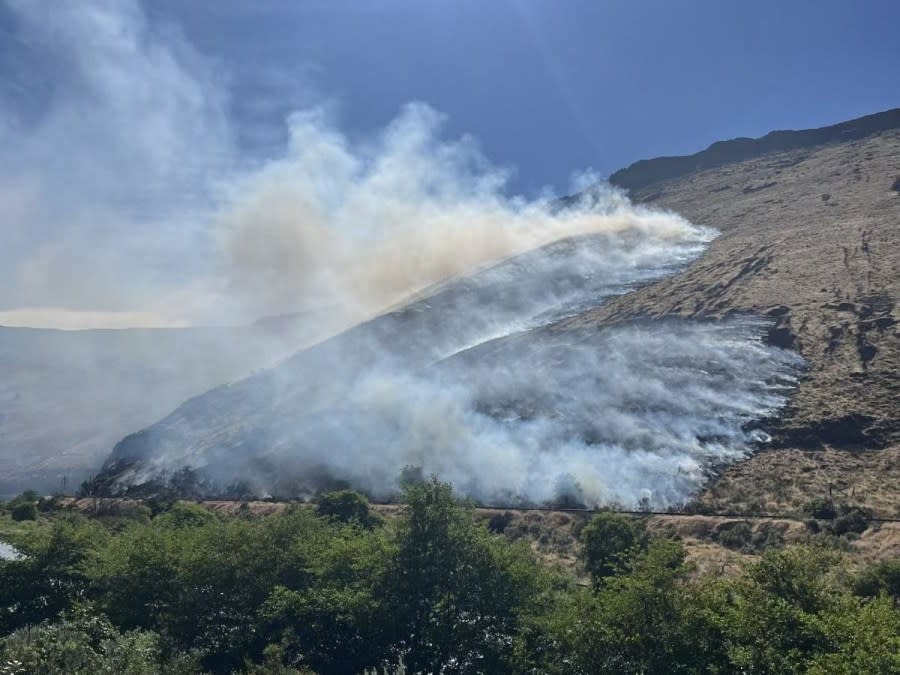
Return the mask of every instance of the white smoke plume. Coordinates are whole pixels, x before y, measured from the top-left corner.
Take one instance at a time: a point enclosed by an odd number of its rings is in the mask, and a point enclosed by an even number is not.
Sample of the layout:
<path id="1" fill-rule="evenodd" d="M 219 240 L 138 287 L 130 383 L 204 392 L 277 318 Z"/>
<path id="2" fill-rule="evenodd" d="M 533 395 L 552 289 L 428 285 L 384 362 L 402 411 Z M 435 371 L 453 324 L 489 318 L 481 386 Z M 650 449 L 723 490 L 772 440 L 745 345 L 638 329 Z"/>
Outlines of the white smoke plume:
<path id="1" fill-rule="evenodd" d="M 123 440 L 116 448 L 108 468 L 119 476 L 115 490 L 167 478 L 185 467 L 193 468 L 212 491 L 230 491 L 227 486 L 242 482 L 253 491 L 295 496 L 343 482 L 383 499 L 396 493 L 401 472 L 409 465 L 453 482 L 464 493 L 491 504 L 547 503 L 564 497 L 579 503 L 668 506 L 685 501 L 705 482 L 709 468 L 744 457 L 766 435 L 754 427 L 783 407 L 803 361 L 793 353 L 763 345 L 766 322 L 748 316 L 715 323 L 676 320 L 639 322 L 604 328 L 562 329 L 557 320 L 601 303 L 604 298 L 669 273 L 699 252 L 698 233 L 678 239 L 620 230 L 560 241 L 434 287 L 414 302 L 299 353 L 273 370 L 190 401 L 153 427 Z"/>
<path id="2" fill-rule="evenodd" d="M 635 207 L 618 191 L 593 184 L 578 202 L 509 196 L 509 171 L 491 164 L 472 138 L 445 139 L 442 115 L 422 103 L 407 104 L 383 131 L 360 138 L 343 133 L 326 103 L 286 115 L 287 143 L 275 157 L 246 154 L 222 66 L 198 53 L 176 28 L 151 21 L 137 2 L 98 0 L 60 5 L 43 0 L 7 0 L 15 23 L 13 52 L 27 55 L 0 91 L 0 137 L 10 161 L 0 168 L 0 217 L 6 246 L 0 252 L 0 308 L 20 320 L 58 306 L 65 321 L 131 316 L 156 317 L 165 324 L 238 324 L 271 314 L 305 312 L 307 344 L 350 327 L 268 371 L 190 400 L 164 420 L 118 443 L 108 469 L 130 462 L 119 487 L 171 474 L 188 465 L 219 486 L 245 479 L 261 491 L 300 494 L 327 480 L 347 481 L 376 495 L 390 494 L 404 465 L 417 465 L 483 500 L 540 501 L 565 493 L 592 503 L 648 499 L 661 506 L 684 498 L 701 484 L 706 466 L 748 453 L 755 436 L 748 428 L 781 407 L 799 362 L 790 354 L 761 345 L 759 324 L 750 318 L 713 325 L 662 321 L 566 334 L 554 322 L 679 269 L 700 254 L 715 232 L 670 213 Z M 50 63 L 52 77 L 41 87 L 27 79 L 30 70 Z M 98 396 L 98 419 L 118 415 L 109 396 Z M 116 388 L 144 395 L 139 383 L 115 382 Z M 159 350 L 159 371 L 168 373 L 165 350 Z M 30 105 L 18 105 L 27 89 Z"/>
<path id="3" fill-rule="evenodd" d="M 295 115 L 289 119 L 290 143 L 285 156 L 233 186 L 234 199 L 221 217 L 222 248 L 232 291 L 247 296 L 253 305 L 274 312 L 303 303 L 313 306 L 340 306 L 363 316 L 397 302 L 428 285 L 469 272 L 485 264 L 567 237 L 600 232 L 623 239 L 640 240 L 640 255 L 649 255 L 652 245 L 661 251 L 690 242 L 696 245 L 711 238 L 711 230 L 695 227 L 675 215 L 633 208 L 621 193 L 597 188 L 589 197 L 591 208 L 555 209 L 551 197 L 531 201 L 504 196 L 506 172 L 491 166 L 470 137 L 450 142 L 440 139 L 442 116 L 424 104 L 410 104 L 375 140 L 354 146 L 319 110 Z"/>

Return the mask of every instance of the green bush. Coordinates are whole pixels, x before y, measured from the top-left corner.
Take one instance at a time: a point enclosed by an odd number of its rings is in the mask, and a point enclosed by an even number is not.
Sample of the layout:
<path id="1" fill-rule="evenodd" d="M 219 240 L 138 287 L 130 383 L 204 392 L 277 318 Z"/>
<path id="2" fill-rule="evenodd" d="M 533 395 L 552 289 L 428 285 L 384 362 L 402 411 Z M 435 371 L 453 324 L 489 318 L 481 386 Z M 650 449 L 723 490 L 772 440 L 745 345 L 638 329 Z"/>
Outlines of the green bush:
<path id="1" fill-rule="evenodd" d="M 323 517 L 331 518 L 339 522 L 358 525 L 365 528 L 370 528 L 379 523 L 380 519 L 370 512 L 368 500 L 362 495 L 352 490 L 341 490 L 323 494 L 319 497 L 316 509 L 317 514 Z"/>
<path id="2" fill-rule="evenodd" d="M 7 508 L 10 508 L 20 503 L 27 502 L 37 503 L 41 499 L 40 495 L 34 490 L 26 490 L 14 498 L 7 504 Z"/>
<path id="3" fill-rule="evenodd" d="M 538 671 L 585 674 L 602 673 L 648 673 L 705 672 L 710 660 L 706 657 L 704 645 L 708 638 L 703 631 L 695 630 L 688 618 L 685 554 L 678 542 L 660 539 L 649 542 L 645 550 L 633 548 L 625 557 L 619 574 L 606 579 L 596 593 L 579 599 L 572 608 L 557 617 L 553 625 L 553 639 L 548 644 L 558 644 L 563 648 L 547 660 Z"/>
<path id="4" fill-rule="evenodd" d="M 869 566 L 859 573 L 853 581 L 852 587 L 856 595 L 874 597 L 883 594 L 890 596 L 896 602 L 900 602 L 900 559 L 880 561 Z"/>
<path id="5" fill-rule="evenodd" d="M 868 518 L 866 513 L 860 509 L 854 508 L 846 508 L 841 510 L 840 514 L 835 518 L 831 526 L 832 533 L 839 536 L 850 533 L 854 533 L 858 534 L 864 532 L 868 527 Z"/>
<path id="6" fill-rule="evenodd" d="M 185 653 L 163 658 L 159 637 L 153 633 L 136 631 L 121 633 L 105 618 L 88 608 L 77 611 L 72 619 L 64 619 L 56 623 L 25 627 L 0 640 L 0 675 L 11 675 L 20 673 L 39 674 L 65 673 L 69 675 L 175 675 L 197 673 L 200 669 L 195 657 Z"/>
<path id="7" fill-rule="evenodd" d="M 583 545 L 582 554 L 585 567 L 596 583 L 616 573 L 624 559 L 635 551 L 646 547 L 648 540 L 644 527 L 640 522 L 625 516 L 609 512 L 596 514 L 579 534 Z"/>
<path id="8" fill-rule="evenodd" d="M 36 514 L 37 509 L 37 505 L 41 498 L 38 493 L 32 490 L 26 490 L 5 504 L 3 508 L 17 520 L 33 520 L 37 517 L 26 517 L 32 511 L 28 505 L 34 508 Z M 18 509 L 19 517 L 13 515 Z M 27 508 L 22 509 L 23 506 Z"/>
<path id="9" fill-rule="evenodd" d="M 61 509 L 60 500 L 56 497 L 42 497 L 38 499 L 36 506 L 39 512 L 44 513 L 51 513 Z"/>
<path id="10" fill-rule="evenodd" d="M 177 529 L 198 527 L 218 521 L 216 515 L 206 508 L 198 504 L 184 501 L 178 501 L 171 505 L 167 511 L 161 513 L 153 520 L 157 525 Z"/>
<path id="11" fill-rule="evenodd" d="M 398 478 L 398 483 L 403 490 L 407 489 L 414 486 L 424 484 L 426 481 L 425 476 L 421 467 L 412 465 L 405 465 Z"/>
<path id="12" fill-rule="evenodd" d="M 14 521 L 36 520 L 38 515 L 37 505 L 33 502 L 21 502 L 12 507 L 11 512 L 11 516 Z"/>
<path id="13" fill-rule="evenodd" d="M 514 515 L 508 511 L 504 511 L 504 512 L 492 514 L 488 520 L 488 529 L 492 532 L 498 534 L 502 534 L 510 523 L 514 518 Z"/>
<path id="14" fill-rule="evenodd" d="M 752 527 L 750 523 L 746 521 L 739 521 L 737 522 L 724 523 L 716 529 L 715 537 L 716 541 L 727 548 L 734 550 L 743 550 L 750 548 L 753 535 Z"/>
<path id="15" fill-rule="evenodd" d="M 833 520 L 838 514 L 837 508 L 835 504 L 831 499 L 819 498 L 808 501 L 804 506 L 804 511 L 814 518 L 821 520 Z"/>

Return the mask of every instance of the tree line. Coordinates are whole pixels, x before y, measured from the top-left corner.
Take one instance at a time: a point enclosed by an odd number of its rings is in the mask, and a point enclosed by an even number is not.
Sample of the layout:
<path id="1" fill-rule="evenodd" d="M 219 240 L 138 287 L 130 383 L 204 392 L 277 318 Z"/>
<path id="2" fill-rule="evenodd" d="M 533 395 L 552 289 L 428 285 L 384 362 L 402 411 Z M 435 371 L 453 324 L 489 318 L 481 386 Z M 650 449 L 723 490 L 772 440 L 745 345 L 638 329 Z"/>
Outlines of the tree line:
<path id="1" fill-rule="evenodd" d="M 346 490 L 321 496 L 315 508 L 296 504 L 277 514 L 255 517 L 250 511 L 222 516 L 190 502 L 151 502 L 116 516 L 88 517 L 59 509 L 32 494 L 7 508 L 38 518 L 7 536 L 26 557 L 0 563 L 0 674 L 27 673 L 242 673 L 246 674 L 347 673 L 900 673 L 900 561 L 886 561 L 851 575 L 834 549 L 801 546 L 769 551 L 734 577 L 696 576 L 679 541 L 650 535 L 637 520 L 610 513 L 598 513 L 581 531 L 583 562 L 590 584 L 538 559 L 525 541 L 512 543 L 475 518 L 472 505 L 456 498 L 450 486 L 434 479 L 407 485 L 400 514 L 387 519 L 370 510 L 363 496 Z"/>

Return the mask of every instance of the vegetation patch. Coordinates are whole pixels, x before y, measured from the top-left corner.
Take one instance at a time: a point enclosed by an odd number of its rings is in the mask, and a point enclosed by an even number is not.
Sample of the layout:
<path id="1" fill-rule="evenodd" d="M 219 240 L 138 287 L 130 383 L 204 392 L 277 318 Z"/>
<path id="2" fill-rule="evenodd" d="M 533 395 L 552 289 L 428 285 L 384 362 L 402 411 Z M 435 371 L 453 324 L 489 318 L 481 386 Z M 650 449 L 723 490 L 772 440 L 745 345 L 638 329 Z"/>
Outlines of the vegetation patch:
<path id="1" fill-rule="evenodd" d="M 157 510 L 128 507 L 86 515 L 64 508 L 37 512 L 37 520 L 17 523 L 6 514 L 0 525 L 18 528 L 16 543 L 28 557 L 0 563 L 0 673 L 320 673 L 417 673 L 896 672 L 900 665 L 900 617 L 896 560 L 852 571 L 845 569 L 841 551 L 820 545 L 771 548 L 782 532 L 782 524 L 685 516 L 675 529 L 661 529 L 653 518 L 599 512 L 590 518 L 568 513 L 479 512 L 454 496 L 451 487 L 433 480 L 408 485 L 402 504 L 380 518 L 360 494 L 340 492 L 322 496 L 317 505 L 285 505 L 264 515 L 250 506 L 229 512 L 177 501 Z M 698 574 L 679 536 L 703 534 L 718 539 L 723 550 L 767 550 L 732 575 Z M 548 562 L 537 542 L 554 530 L 577 540 L 580 561 L 594 583 L 582 583 L 562 566 Z"/>

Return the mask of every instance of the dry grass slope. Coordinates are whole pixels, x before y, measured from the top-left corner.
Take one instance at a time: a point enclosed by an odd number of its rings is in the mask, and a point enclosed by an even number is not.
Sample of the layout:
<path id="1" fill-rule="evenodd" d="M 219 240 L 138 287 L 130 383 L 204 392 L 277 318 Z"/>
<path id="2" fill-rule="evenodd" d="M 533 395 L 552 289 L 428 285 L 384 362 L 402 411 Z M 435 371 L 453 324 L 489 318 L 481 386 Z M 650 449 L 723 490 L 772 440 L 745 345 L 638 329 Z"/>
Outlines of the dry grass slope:
<path id="1" fill-rule="evenodd" d="M 569 326 L 600 325 L 642 316 L 721 317 L 731 313 L 752 312 L 771 316 L 775 324 L 768 337 L 772 343 L 797 350 L 809 361 L 809 368 L 783 420 L 777 424 L 773 444 L 747 461 L 727 469 L 699 499 L 716 508 L 738 509 L 751 503 L 776 512 L 795 509 L 810 499 L 829 495 L 864 506 L 883 516 L 896 516 L 900 507 L 900 313 L 900 195 L 893 186 L 900 173 L 900 130 L 891 130 L 858 140 L 768 155 L 645 186 L 632 194 L 634 200 L 673 210 L 698 223 L 714 226 L 723 232 L 706 254 L 682 273 L 622 297 L 570 321 Z"/>

